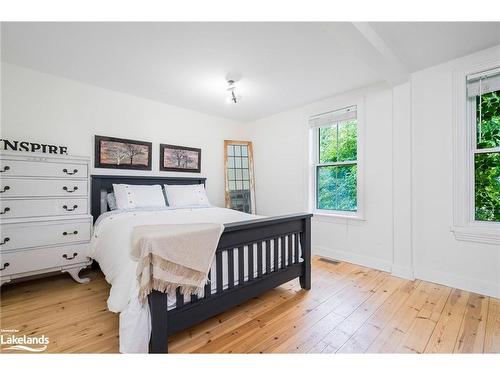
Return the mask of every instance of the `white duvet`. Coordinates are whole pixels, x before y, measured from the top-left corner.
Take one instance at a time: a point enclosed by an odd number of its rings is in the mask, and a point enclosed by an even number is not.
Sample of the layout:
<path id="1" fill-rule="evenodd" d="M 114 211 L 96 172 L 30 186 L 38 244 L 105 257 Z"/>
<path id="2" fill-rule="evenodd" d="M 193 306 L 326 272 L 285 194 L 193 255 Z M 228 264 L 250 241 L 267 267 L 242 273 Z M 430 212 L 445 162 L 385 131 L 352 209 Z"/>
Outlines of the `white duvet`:
<path id="1" fill-rule="evenodd" d="M 120 314 L 120 353 L 147 353 L 151 328 L 148 304 L 140 305 L 138 298 L 138 285 L 136 275 L 136 269 L 137 263 L 130 257 L 131 247 L 131 236 L 133 227 L 142 225 L 207 223 L 228 223 L 249 220 L 260 217 L 224 208 L 211 207 L 209 208 L 175 209 L 149 209 L 124 211 L 120 210 L 108 212 L 100 216 L 95 225 L 91 245 L 91 257 L 97 261 L 111 287 L 110 294 L 107 302 L 109 310 Z M 175 297 L 169 298 L 169 308 L 175 306 Z M 214 268 L 212 266 L 212 279 L 215 279 Z M 227 274 L 223 277 L 227 281 Z"/>

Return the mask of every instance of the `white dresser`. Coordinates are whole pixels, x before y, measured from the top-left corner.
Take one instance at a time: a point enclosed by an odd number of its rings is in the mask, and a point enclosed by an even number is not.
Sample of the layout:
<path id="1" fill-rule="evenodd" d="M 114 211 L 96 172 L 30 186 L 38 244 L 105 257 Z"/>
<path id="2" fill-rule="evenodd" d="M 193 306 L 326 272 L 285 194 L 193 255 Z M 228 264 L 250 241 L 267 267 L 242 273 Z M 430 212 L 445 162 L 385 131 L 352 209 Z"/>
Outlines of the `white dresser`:
<path id="1" fill-rule="evenodd" d="M 89 210 L 89 158 L 68 156 L 50 156 L 43 154 L 4 153 L 0 155 L 0 285 L 17 278 L 56 271 L 68 272 L 77 282 L 84 283 L 90 280 L 78 277 L 78 272 L 92 262 L 88 257 L 92 226 L 92 220 Z"/>

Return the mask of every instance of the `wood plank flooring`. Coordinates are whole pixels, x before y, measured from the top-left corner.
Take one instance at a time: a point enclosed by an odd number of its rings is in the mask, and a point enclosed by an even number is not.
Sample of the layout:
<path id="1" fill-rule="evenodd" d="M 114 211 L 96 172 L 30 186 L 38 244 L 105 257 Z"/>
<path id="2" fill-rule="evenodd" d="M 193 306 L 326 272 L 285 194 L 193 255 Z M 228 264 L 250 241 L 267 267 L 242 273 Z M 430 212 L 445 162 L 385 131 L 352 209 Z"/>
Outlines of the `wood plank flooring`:
<path id="1" fill-rule="evenodd" d="M 400 279 L 383 272 L 343 262 L 336 264 L 325 262 L 316 256 L 313 260 L 312 287 L 310 291 L 303 291 L 295 280 L 235 308 L 203 322 L 170 338 L 170 351 L 174 353 L 423 353 L 500 353 L 500 300 L 419 280 L 411 281 Z M 46 352 L 63 353 L 118 353 L 118 315 L 108 311 L 106 305 L 109 287 L 101 273 L 87 270 L 86 275 L 93 280 L 87 285 L 77 284 L 64 274 L 44 279 L 3 286 L 1 291 L 0 312 L 0 327 L 4 329 L 18 329 L 21 335 L 47 335 L 51 341 Z"/>

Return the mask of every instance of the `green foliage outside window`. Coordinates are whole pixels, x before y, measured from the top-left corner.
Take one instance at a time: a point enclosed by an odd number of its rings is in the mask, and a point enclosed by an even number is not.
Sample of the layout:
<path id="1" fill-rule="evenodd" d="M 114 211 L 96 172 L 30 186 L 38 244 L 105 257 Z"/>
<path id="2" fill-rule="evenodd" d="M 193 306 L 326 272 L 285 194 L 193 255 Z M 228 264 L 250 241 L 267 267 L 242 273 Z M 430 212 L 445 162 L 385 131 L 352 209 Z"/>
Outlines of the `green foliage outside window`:
<path id="1" fill-rule="evenodd" d="M 475 153 L 475 219 L 481 221 L 500 221 L 500 152 L 496 151 L 497 152 Z M 476 106 L 477 130 L 476 128 L 477 149 L 492 149 L 500 146 L 500 91 L 497 91 L 476 97 Z"/>
<path id="2" fill-rule="evenodd" d="M 357 167 L 356 163 L 357 155 L 357 120 L 350 120 L 338 124 L 328 128 L 319 128 L 319 164 L 342 163 L 337 165 L 321 165 L 317 167 L 317 208 L 322 209 L 344 211 L 357 211 Z"/>
<path id="3" fill-rule="evenodd" d="M 346 161 L 356 161 L 357 157 L 357 120 L 350 120 L 328 128 L 319 128 L 320 133 L 319 140 L 320 144 L 319 151 L 319 163 L 337 162 Z"/>

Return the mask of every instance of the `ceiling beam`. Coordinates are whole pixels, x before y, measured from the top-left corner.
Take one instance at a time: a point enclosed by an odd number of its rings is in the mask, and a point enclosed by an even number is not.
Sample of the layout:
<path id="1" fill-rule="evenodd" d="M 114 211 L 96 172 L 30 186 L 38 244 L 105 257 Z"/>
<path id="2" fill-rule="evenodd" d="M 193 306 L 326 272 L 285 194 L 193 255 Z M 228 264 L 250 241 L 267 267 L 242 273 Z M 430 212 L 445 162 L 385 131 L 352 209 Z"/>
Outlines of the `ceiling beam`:
<path id="1" fill-rule="evenodd" d="M 392 85 L 396 85 L 408 81 L 410 76 L 408 68 L 404 65 L 396 55 L 368 23 L 364 22 L 359 22 L 349 23 L 344 22 L 340 23 L 325 23 L 324 27 L 335 41 L 345 52 L 355 56 L 361 60 L 381 75 L 384 80 Z"/>

